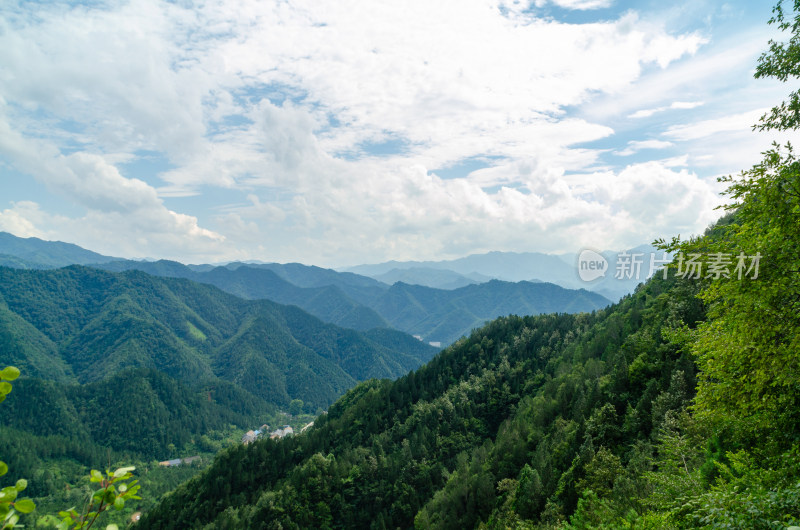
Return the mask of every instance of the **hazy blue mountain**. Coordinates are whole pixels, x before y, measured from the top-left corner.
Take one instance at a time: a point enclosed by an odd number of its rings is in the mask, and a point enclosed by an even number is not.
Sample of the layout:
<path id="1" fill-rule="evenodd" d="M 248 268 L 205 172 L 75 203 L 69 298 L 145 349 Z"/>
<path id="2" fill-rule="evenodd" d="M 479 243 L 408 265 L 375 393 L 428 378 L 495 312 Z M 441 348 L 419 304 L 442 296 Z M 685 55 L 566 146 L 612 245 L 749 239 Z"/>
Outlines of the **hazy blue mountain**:
<path id="1" fill-rule="evenodd" d="M 22 269 L 32 269 L 53 268 L 48 266 L 8 254 L 0 254 L 0 266 Z"/>
<path id="2" fill-rule="evenodd" d="M 0 265 L 21 268 L 54 268 L 77 264 L 85 265 L 95 263 L 101 263 L 117 259 L 90 251 L 73 244 L 56 241 L 45 241 L 38 238 L 21 238 L 6 232 L 0 232 Z M 21 259 L 15 266 L 13 258 Z"/>
<path id="3" fill-rule="evenodd" d="M 300 287 L 317 287 L 333 285 L 339 286 L 375 288 L 385 289 L 386 285 L 369 277 L 357 274 L 345 272 L 340 272 L 330 269 L 296 263 L 281 264 L 277 263 L 255 264 L 247 264 L 235 262 L 225 266 L 230 269 L 235 269 L 242 266 L 259 269 L 264 269 L 272 271 L 280 277 L 289 282 Z"/>
<path id="4" fill-rule="evenodd" d="M 404 262 L 390 261 L 385 263 L 348 267 L 341 270 L 374 277 L 387 273 L 394 269 L 443 269 L 467 276 L 474 274 L 510 282 L 528 281 L 534 279 L 565 285 L 574 286 L 576 278 L 574 272 L 564 267 L 564 260 L 554 255 L 535 252 L 523 253 L 494 251 L 484 254 L 474 254 L 459 259 L 439 261 L 414 261 Z"/>
<path id="5" fill-rule="evenodd" d="M 450 343 L 491 319 L 510 314 L 526 315 L 548 312 L 573 312 L 590 311 L 607 306 L 610 301 L 597 293 L 562 288 L 556 285 L 537 282 L 513 282 L 493 281 L 447 290 L 399 282 L 390 287 L 374 280 L 351 274 L 337 280 L 335 271 L 293 264 L 290 269 L 303 272 L 307 283 L 316 282 L 320 287 L 299 287 L 278 276 L 275 270 L 287 270 L 275 265 L 257 266 L 238 264 L 231 268 L 227 266 L 217 267 L 206 272 L 197 272 L 179 263 L 166 261 L 152 262 L 118 261 L 98 266 L 110 270 L 138 269 L 154 275 L 185 278 L 212 285 L 237 296 L 249 299 L 267 299 L 300 307 L 324 321 L 363 331 L 377 327 L 391 327 L 407 333 L 420 336 L 427 342 Z M 337 285 L 324 285 L 324 279 L 313 279 L 314 273 L 337 281 Z"/>
<path id="6" fill-rule="evenodd" d="M 422 286 L 396 283 L 383 295 L 372 303 L 371 307 L 384 317 L 394 327 L 413 334 L 422 336 L 425 341 L 440 342 L 444 345 L 449 344 L 492 319 L 510 314 L 523 315 L 534 315 L 543 313 L 588 312 L 605 307 L 610 304 L 609 300 L 597 293 L 584 290 L 571 290 L 549 283 L 520 282 L 516 283 L 493 280 L 487 283 L 471 285 L 452 290 L 434 289 Z"/>
<path id="7" fill-rule="evenodd" d="M 375 279 L 390 285 L 399 282 L 424 286 L 442 289 L 454 289 L 468 285 L 487 282 L 492 278 L 475 273 L 468 276 L 447 269 L 443 269 L 416 267 L 406 269 L 396 268 L 385 273 L 373 276 Z"/>
<path id="8" fill-rule="evenodd" d="M 348 267 L 343 270 L 386 281 L 395 278 L 406 283 L 429 285 L 436 280 L 425 280 L 425 274 L 408 272 L 413 281 L 402 280 L 400 271 L 430 271 L 429 278 L 436 278 L 436 271 L 450 271 L 479 281 L 473 283 L 481 283 L 490 278 L 513 282 L 526 281 L 537 281 L 553 283 L 569 289 L 585 289 L 596 292 L 612 300 L 616 300 L 634 290 L 638 284 L 645 281 L 650 271 L 650 257 L 654 254 L 658 260 L 663 255 L 650 245 L 646 244 L 624 251 L 642 261 L 638 274 L 627 278 L 629 269 L 623 267 L 618 257 L 622 252 L 604 251 L 599 253 L 607 260 L 606 275 L 590 282 L 582 281 L 578 274 L 578 253 L 571 253 L 556 255 L 539 253 L 491 252 L 484 254 L 476 254 L 454 260 L 418 262 L 414 261 L 404 262 L 390 261 L 385 263 Z M 622 277 L 617 279 L 618 270 Z"/>
<path id="9" fill-rule="evenodd" d="M 265 299 L 282 304 L 295 305 L 326 322 L 361 331 L 389 327 L 420 336 L 427 342 L 439 342 L 446 345 L 488 320 L 507 314 L 536 314 L 544 312 L 566 312 L 589 311 L 605 306 L 610 301 L 602 296 L 589 297 L 580 287 L 599 291 L 611 298 L 633 289 L 634 284 L 620 287 L 608 277 L 586 285 L 577 279 L 574 266 L 570 267 L 564 257 L 533 253 L 523 254 L 494 252 L 440 263 L 427 262 L 430 266 L 416 267 L 395 263 L 358 267 L 368 272 L 382 270 L 388 265 L 399 265 L 383 272 L 384 279 L 393 283 L 392 287 L 382 281 L 359 274 L 294 263 L 287 264 L 263 263 L 231 263 L 223 266 L 187 265 L 168 260 L 150 261 L 116 260 L 93 265 L 104 270 L 115 271 L 138 270 L 161 277 L 183 278 L 212 285 L 238 297 L 254 300 Z M 543 285 L 548 282 L 578 290 L 554 290 Z M 491 275 L 509 279 L 502 282 L 484 282 Z M 100 256 L 86 251 L 88 256 Z"/>

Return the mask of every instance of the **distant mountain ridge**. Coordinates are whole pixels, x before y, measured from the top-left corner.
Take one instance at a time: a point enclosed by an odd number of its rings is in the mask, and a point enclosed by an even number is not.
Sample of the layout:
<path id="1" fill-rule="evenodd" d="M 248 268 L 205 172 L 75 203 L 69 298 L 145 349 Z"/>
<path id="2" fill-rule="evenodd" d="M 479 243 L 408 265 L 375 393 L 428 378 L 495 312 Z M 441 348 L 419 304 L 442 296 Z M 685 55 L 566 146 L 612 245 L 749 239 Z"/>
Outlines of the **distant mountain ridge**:
<path id="1" fill-rule="evenodd" d="M 375 279 L 390 285 L 398 282 L 442 289 L 453 289 L 479 283 L 485 283 L 493 278 L 476 273 L 472 273 L 468 275 L 461 274 L 447 269 L 441 269 L 418 267 L 404 268 L 396 268 L 382 274 L 374 275 Z"/>
<path id="2" fill-rule="evenodd" d="M 559 282 L 523 281 L 487 281 L 488 277 L 479 272 L 455 272 L 440 268 L 425 268 L 389 269 L 383 277 L 394 285 L 352 272 L 343 272 L 295 263 L 284 264 L 270 263 L 231 263 L 223 266 L 201 265 L 186 265 L 168 260 L 152 261 L 114 260 L 91 265 L 112 272 L 139 270 L 156 276 L 180 278 L 212 285 L 238 297 L 253 300 L 265 299 L 286 305 L 294 305 L 327 323 L 364 332 L 374 328 L 389 327 L 421 337 L 423 341 L 447 345 L 494 318 L 511 314 L 523 315 L 547 312 L 579 312 L 599 309 L 611 303 L 608 299 L 582 288 L 587 286 L 574 281 L 574 289 L 559 287 Z M 521 271 L 535 270 L 532 260 L 555 270 L 566 278 L 572 273 L 561 257 L 547 255 L 491 253 L 482 257 L 454 260 L 464 269 L 480 266 L 487 271 L 493 263 L 504 263 L 509 276 L 514 269 L 518 278 L 523 277 Z M 419 283 L 443 286 L 447 288 L 436 288 Z"/>
<path id="3" fill-rule="evenodd" d="M 332 323 L 342 327 L 365 331 L 378 327 L 389 327 L 388 322 L 374 311 L 355 301 L 337 285 L 326 285 L 318 287 L 300 287 L 286 280 L 277 273 L 275 267 L 234 264 L 227 266 L 220 266 L 200 272 L 195 268 L 171 261 L 144 262 L 127 260 L 121 260 L 97 265 L 101 269 L 118 272 L 130 270 L 139 270 L 156 276 L 181 278 L 212 285 L 241 298 L 253 300 L 266 299 L 285 305 L 295 305 L 326 322 Z M 387 286 L 368 278 L 363 279 L 383 287 L 364 288 L 374 290 L 369 296 L 375 296 L 374 288 L 381 293 Z M 360 290 L 357 285 L 351 289 Z"/>
<path id="4" fill-rule="evenodd" d="M 447 345 L 494 318 L 511 314 L 536 314 L 552 312 L 588 312 L 605 307 L 611 301 L 599 294 L 584 290 L 571 290 L 549 283 L 491 281 L 452 289 L 438 289 L 398 282 L 390 287 L 374 280 L 357 276 L 333 285 L 314 287 L 298 287 L 278 276 L 289 276 L 281 264 L 223 266 L 204 272 L 197 272 L 176 262 L 152 262 L 118 261 L 97 266 L 109 270 L 141 270 L 150 274 L 185 278 L 217 286 L 221 289 L 247 299 L 270 299 L 279 303 L 296 305 L 323 320 L 363 331 L 376 327 L 390 327 L 421 337 L 426 341 Z M 327 276 L 335 271 L 291 264 L 294 274 L 310 276 L 317 269 Z"/>
<path id="5" fill-rule="evenodd" d="M 616 277 L 619 264 L 618 258 L 621 252 L 611 251 L 598 252 L 608 261 L 608 268 L 605 276 L 591 282 L 585 282 L 580 279 L 577 267 L 578 253 L 557 255 L 534 252 L 506 252 L 494 251 L 483 254 L 474 254 L 453 260 L 431 261 L 389 261 L 385 263 L 357 265 L 340 269 L 341 271 L 355 273 L 381 280 L 401 279 L 403 271 L 416 271 L 415 276 L 424 276 L 417 271 L 429 271 L 428 277 L 433 279 L 437 275 L 446 274 L 459 275 L 467 278 L 482 279 L 472 283 L 480 283 L 493 279 L 511 282 L 531 281 L 536 282 L 548 282 L 570 289 L 584 289 L 599 293 L 613 301 L 632 292 L 638 284 L 645 281 L 649 272 L 649 256 L 656 253 L 656 249 L 650 245 L 646 244 L 622 252 L 641 255 L 642 261 L 639 277 L 621 278 Z M 423 284 L 425 280 L 419 279 L 413 283 Z"/>
<path id="6" fill-rule="evenodd" d="M 102 263 L 118 259 L 87 250 L 74 244 L 57 241 L 46 241 L 35 237 L 27 238 L 20 238 L 6 232 L 0 232 L 0 265 L 9 266 L 14 262 L 18 264 L 17 268 L 57 268 L 75 264 L 84 265 Z"/>
<path id="7" fill-rule="evenodd" d="M 384 315 L 392 326 L 410 333 L 422 335 L 427 340 L 449 344 L 495 318 L 512 314 L 521 315 L 534 315 L 544 313 L 567 313 L 590 312 L 610 305 L 609 300 L 599 294 L 583 290 L 570 290 L 551 283 L 511 282 L 493 280 L 486 283 L 470 285 L 452 290 L 436 289 L 415 285 L 396 283 L 371 306 L 380 314 Z"/>

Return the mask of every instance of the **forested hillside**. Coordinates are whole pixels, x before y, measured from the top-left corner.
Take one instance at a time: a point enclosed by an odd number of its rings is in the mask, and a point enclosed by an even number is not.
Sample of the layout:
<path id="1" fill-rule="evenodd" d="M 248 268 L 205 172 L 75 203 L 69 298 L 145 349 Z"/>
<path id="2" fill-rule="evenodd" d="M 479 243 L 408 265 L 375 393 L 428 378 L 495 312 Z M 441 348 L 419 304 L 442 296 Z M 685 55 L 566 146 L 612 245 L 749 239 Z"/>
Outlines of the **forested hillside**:
<path id="1" fill-rule="evenodd" d="M 21 268 L 54 268 L 77 264 L 81 265 L 102 263 L 117 259 L 84 249 L 74 244 L 55 241 L 45 241 L 35 237 L 27 238 L 20 238 L 6 232 L 0 232 L 0 265 Z"/>
<path id="2" fill-rule="evenodd" d="M 574 510 L 578 499 L 578 481 L 597 452 L 627 461 L 665 420 L 668 410 L 679 410 L 689 401 L 694 383 L 694 363 L 661 333 L 685 321 L 695 323 L 704 317 L 694 283 L 656 280 L 618 305 L 594 314 L 501 318 L 442 352 L 424 367 L 392 383 L 387 381 L 363 383 L 346 394 L 303 436 L 277 443 L 268 441 L 221 455 L 203 476 L 180 488 L 143 522 L 145 527 L 190 528 L 210 523 L 255 527 L 278 522 L 285 527 L 323 527 L 327 524 L 348 527 L 410 527 L 415 523 L 466 529 L 498 512 L 517 490 L 520 470 L 526 464 L 539 475 L 536 497 L 523 513 L 531 519 L 540 517 L 547 505 L 552 522 Z M 600 449 L 614 445 L 617 455 L 608 455 Z"/>
<path id="3" fill-rule="evenodd" d="M 91 263 L 93 267 L 114 272 L 139 270 L 155 276 L 186 279 L 215 286 L 238 297 L 255 300 L 264 299 L 287 305 L 295 305 L 325 322 L 360 331 L 389 327 L 423 337 L 424 342 L 437 342 L 447 345 L 493 318 L 510 314 L 535 314 L 553 312 L 582 312 L 605 307 L 610 301 L 599 294 L 581 289 L 567 289 L 550 283 L 490 281 L 480 283 L 468 281 L 444 289 L 397 281 L 391 286 L 366 276 L 295 263 L 283 264 L 254 264 L 232 263 L 224 266 L 188 265 L 166 260 L 151 261 L 115 260 L 65 243 L 16 238 L 7 233 L 0 233 L 0 250 L 6 249 L 9 254 L 5 256 L 0 252 L 0 266 L 27 269 L 47 268 L 71 264 L 70 257 L 78 264 Z M 571 283 L 578 283 L 574 270 L 571 274 Z M 443 271 L 431 270 L 435 274 Z"/>
<path id="4" fill-rule="evenodd" d="M 278 303 L 297 306 L 324 321 L 343 327 L 364 331 L 378 327 L 389 327 L 388 322 L 373 310 L 356 301 L 342 289 L 354 289 L 358 292 L 368 291 L 366 298 L 378 297 L 388 287 L 368 278 L 363 279 L 374 283 L 368 286 L 359 285 L 351 286 L 336 280 L 337 273 L 314 267 L 305 267 L 312 272 L 303 276 L 296 274 L 278 274 L 284 270 L 279 267 L 272 267 L 235 264 L 198 271 L 193 268 L 179 263 L 161 260 L 156 262 L 119 261 L 98 265 L 102 269 L 115 271 L 140 270 L 157 276 L 189 279 L 198 282 L 213 285 L 233 295 L 247 299 L 267 299 Z M 293 284 L 290 278 L 305 285 Z M 308 281 L 312 274 L 317 281 Z"/>
<path id="5" fill-rule="evenodd" d="M 158 278 L 136 271 L 117 274 L 75 266 L 52 271 L 30 271 L 0 268 L 0 343 L 6 362 L 18 366 L 26 376 L 63 382 L 86 382 L 102 380 L 128 367 L 150 368 L 191 384 L 222 380 L 235 384 L 257 397 L 275 405 L 287 405 L 291 399 L 302 399 L 311 410 L 326 406 L 358 381 L 373 377 L 398 377 L 430 358 L 436 350 L 408 339 L 403 346 L 414 346 L 407 351 L 397 350 L 391 339 L 377 333 L 374 340 L 358 332 L 326 324 L 295 307 L 282 306 L 265 300 L 245 301 L 209 286 L 178 279 Z"/>
<path id="6" fill-rule="evenodd" d="M 716 528 L 793 529 L 800 525 L 800 355 L 800 222 L 800 163 L 790 146 L 774 146 L 759 164 L 737 177 L 726 177 L 729 213 L 701 237 L 660 243 L 677 257 L 667 270 L 612 307 L 590 314 L 500 318 L 447 348 L 425 366 L 396 381 L 368 381 L 347 392 L 306 434 L 280 442 L 266 441 L 222 453 L 206 472 L 177 489 L 139 523 L 145 528 L 603 528 Z M 789 43 L 774 43 L 759 62 L 756 77 L 800 78 L 800 0 L 778 4 L 772 22 L 792 34 Z M 800 128 L 800 96 L 796 91 L 761 119 L 760 130 Z"/>
<path id="7" fill-rule="evenodd" d="M 55 270 L 20 270 L 0 267 L 0 348 L 3 364 L 16 366 L 23 372 L 1 408 L 0 454 L 16 475 L 32 480 L 28 492 L 40 506 L 60 509 L 81 501 L 83 477 L 88 470 L 115 462 L 144 466 L 142 480 L 152 490 L 139 508 L 151 506 L 159 496 L 199 470 L 197 465 L 181 470 L 149 469 L 153 461 L 202 454 L 206 464 L 224 444 L 238 443 L 242 433 L 263 424 L 290 421 L 279 409 L 318 412 L 359 381 L 373 377 L 397 377 L 429 359 L 437 350 L 396 329 L 374 329 L 365 334 L 324 323 L 296 307 L 283 306 L 267 301 L 246 301 L 212 287 L 180 279 L 157 278 L 136 270 L 119 274 L 78 266 Z M 118 523 L 130 516 L 136 504 L 115 519 Z"/>

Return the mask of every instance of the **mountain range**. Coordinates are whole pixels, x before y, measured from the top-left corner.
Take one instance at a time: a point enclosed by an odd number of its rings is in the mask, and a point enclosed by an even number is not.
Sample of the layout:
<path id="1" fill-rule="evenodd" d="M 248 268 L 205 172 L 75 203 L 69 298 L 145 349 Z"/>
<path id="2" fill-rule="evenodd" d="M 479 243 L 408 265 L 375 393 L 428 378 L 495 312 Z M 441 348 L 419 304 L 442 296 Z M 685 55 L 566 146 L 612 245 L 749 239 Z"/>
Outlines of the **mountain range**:
<path id="1" fill-rule="evenodd" d="M 535 314 L 551 312 L 581 312 L 599 309 L 609 304 L 609 300 L 598 294 L 584 290 L 570 290 L 548 283 L 490 281 L 478 284 L 471 284 L 455 289 L 440 289 L 398 282 L 390 286 L 367 277 L 297 264 L 231 264 L 203 271 L 174 262 L 115 261 L 95 266 L 109 270 L 141 270 L 154 275 L 186 278 L 198 282 L 214 285 L 225 291 L 247 299 L 270 299 L 282 304 L 296 305 L 325 321 L 363 331 L 377 327 L 391 327 L 419 337 L 434 344 L 448 345 L 495 317 L 511 314 Z M 301 287 L 291 281 L 306 285 Z"/>
<path id="2" fill-rule="evenodd" d="M 651 245 L 641 245 L 623 252 L 640 256 L 642 263 L 639 273 L 630 277 L 616 277 L 621 266 L 620 257 L 622 252 L 612 251 L 597 252 L 608 262 L 606 275 L 592 281 L 582 281 L 578 273 L 577 254 L 559 254 L 500 252 L 476 254 L 453 260 L 437 261 L 393 261 L 369 265 L 360 265 L 334 270 L 294 263 L 285 264 L 267 263 L 233 263 L 225 265 L 229 268 L 244 266 L 271 270 L 287 281 L 299 287 L 347 286 L 348 295 L 363 304 L 363 298 L 353 297 L 353 289 L 358 286 L 366 288 L 365 298 L 375 295 L 371 288 L 393 284 L 398 282 L 450 290 L 495 279 L 510 282 L 547 282 L 571 289 L 586 289 L 598 293 L 611 300 L 616 300 L 632 291 L 650 275 L 650 256 L 661 257 Z M 0 232 L 0 265 L 21 268 L 50 268 L 78 264 L 104 264 L 121 259 L 101 255 L 67 243 L 42 241 L 36 238 L 19 238 L 7 233 Z M 194 272 L 208 272 L 220 264 L 186 265 Z M 154 260 L 135 260 L 143 264 Z"/>
<path id="3" fill-rule="evenodd" d="M 550 312 L 573 312 L 592 311 L 606 306 L 611 302 L 601 295 L 581 288 L 571 289 L 540 281 L 499 281 L 478 273 L 465 275 L 441 268 L 394 268 L 379 276 L 393 284 L 359 274 L 294 263 L 285 264 L 231 263 L 224 265 L 186 265 L 169 260 L 149 261 L 125 260 L 104 256 L 60 243 L 52 243 L 53 252 L 48 254 L 49 243 L 34 238 L 22 239 L 6 234 L 0 241 L 0 254 L 14 252 L 19 254 L 6 261 L 6 265 L 24 268 L 41 268 L 65 265 L 73 257 L 82 261 L 97 259 L 93 267 L 116 272 L 139 270 L 155 276 L 181 278 L 212 285 L 238 297 L 252 300 L 267 299 L 286 305 L 295 305 L 326 322 L 360 331 L 376 328 L 392 328 L 417 336 L 421 341 L 446 346 L 493 318 L 510 314 L 536 314 Z M 27 260 L 36 258 L 51 265 L 37 267 L 30 261 L 15 264 L 12 259 Z M 564 263 L 554 256 L 535 255 L 551 264 L 554 259 L 561 264 L 558 269 L 565 272 Z M 506 254 L 474 259 L 501 263 Z M 531 256 L 518 255 L 517 267 L 523 270 L 520 259 L 530 261 Z M 466 257 L 458 266 L 468 268 Z M 443 285 L 447 288 L 436 288 L 429 285 Z"/>
<path id="4" fill-rule="evenodd" d="M 645 244 L 623 251 L 597 251 L 607 262 L 606 273 L 601 277 L 589 282 L 581 280 L 578 271 L 578 254 L 547 254 L 535 252 L 490 252 L 483 254 L 475 254 L 453 260 L 433 261 L 392 261 L 376 264 L 351 266 L 339 270 L 359 274 L 383 281 L 402 281 L 442 288 L 452 288 L 474 283 L 480 283 L 493 279 L 514 282 L 527 281 L 552 283 L 569 289 L 585 289 L 598 293 L 611 300 L 616 300 L 627 294 L 632 293 L 636 286 L 646 280 L 650 272 L 650 256 L 662 257 L 653 246 Z M 637 256 L 642 262 L 639 274 L 618 274 L 622 267 L 623 253 Z"/>

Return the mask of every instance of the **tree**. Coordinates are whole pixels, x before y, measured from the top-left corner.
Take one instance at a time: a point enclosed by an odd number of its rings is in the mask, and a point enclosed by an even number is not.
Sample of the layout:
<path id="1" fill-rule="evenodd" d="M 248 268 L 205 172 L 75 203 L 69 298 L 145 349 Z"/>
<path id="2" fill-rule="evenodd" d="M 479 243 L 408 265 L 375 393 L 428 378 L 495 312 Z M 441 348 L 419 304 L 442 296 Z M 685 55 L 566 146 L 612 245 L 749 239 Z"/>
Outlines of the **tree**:
<path id="1" fill-rule="evenodd" d="M 735 267 L 726 275 L 705 280 L 706 284 L 700 296 L 708 306 L 709 320 L 700 326 L 693 348 L 700 371 L 695 409 L 700 418 L 708 420 L 719 429 L 733 432 L 740 441 L 772 440 L 775 454 L 793 443 L 800 435 L 800 395 L 797 384 L 800 378 L 800 256 L 800 164 L 789 143 L 784 147 L 775 144 L 758 164 L 736 177 L 729 176 L 719 179 L 729 185 L 725 194 L 732 200 L 725 208 L 731 213 L 704 237 L 682 242 L 675 240 L 665 247 L 685 255 L 702 253 L 705 257 L 728 256 Z M 791 34 L 786 43 L 771 41 L 769 51 L 760 56 L 756 77 L 774 77 L 783 81 L 800 77 L 800 0 L 793 0 L 791 10 L 786 10 L 782 0 L 776 6 L 770 23 Z M 792 130 L 800 127 L 800 97 L 796 91 L 761 119 L 758 129 Z"/>
<path id="2" fill-rule="evenodd" d="M 138 481 L 133 479 L 132 472 L 135 467 L 123 467 L 112 471 L 106 470 L 105 474 L 93 469 L 90 474 L 90 482 L 100 485 L 98 489 L 93 491 L 81 511 L 74 508 L 59 512 L 60 521 L 57 526 L 61 529 L 89 529 L 95 524 L 101 514 L 112 507 L 117 510 L 123 509 L 127 500 L 138 500 L 142 498 L 136 495 L 140 488 Z M 20 519 L 18 513 L 27 514 L 35 511 L 35 503 L 29 498 L 18 498 L 19 493 L 27 488 L 27 480 L 19 479 L 14 486 L 5 487 L 0 492 L 0 514 L 3 530 L 14 528 Z M 21 373 L 16 367 L 10 366 L 0 371 L 0 402 L 4 401 L 6 397 L 12 390 L 11 381 L 16 380 Z M 8 466 L 0 460 L 0 477 L 8 472 Z M 117 524 L 108 524 L 105 530 L 117 530 Z"/>
<path id="3" fill-rule="evenodd" d="M 15 527 L 19 519 L 18 513 L 26 514 L 31 512 L 35 509 L 35 505 L 30 498 L 18 498 L 19 493 L 25 490 L 28 482 L 24 479 L 18 479 L 14 486 L 9 486 L 0 490 L 0 517 L 2 517 L 2 529 Z M 19 370 L 14 367 L 7 367 L 0 372 L 0 402 L 4 401 L 6 397 L 12 390 L 12 386 L 10 382 L 17 379 L 20 374 Z M 2 461 L 0 461 L 0 477 L 8 473 L 8 466 Z"/>
<path id="4" fill-rule="evenodd" d="M 792 32 L 788 42 L 777 42 L 771 39 L 769 51 L 761 55 L 755 74 L 755 78 L 773 77 L 785 82 L 791 78 L 796 79 L 800 76 L 800 0 L 792 0 L 792 12 L 788 16 L 783 6 L 784 1 L 780 0 L 773 10 L 774 16 L 770 19 L 769 24 L 777 24 L 780 30 Z M 794 91 L 789 94 L 788 100 L 771 109 L 770 113 L 763 115 L 759 124 L 754 127 L 759 130 L 793 130 L 800 127 L 800 91 Z"/>
<path id="5" fill-rule="evenodd" d="M 303 410 L 304 402 L 299 399 L 294 399 L 290 401 L 289 409 L 289 413 L 294 416 L 301 414 Z"/>

